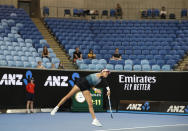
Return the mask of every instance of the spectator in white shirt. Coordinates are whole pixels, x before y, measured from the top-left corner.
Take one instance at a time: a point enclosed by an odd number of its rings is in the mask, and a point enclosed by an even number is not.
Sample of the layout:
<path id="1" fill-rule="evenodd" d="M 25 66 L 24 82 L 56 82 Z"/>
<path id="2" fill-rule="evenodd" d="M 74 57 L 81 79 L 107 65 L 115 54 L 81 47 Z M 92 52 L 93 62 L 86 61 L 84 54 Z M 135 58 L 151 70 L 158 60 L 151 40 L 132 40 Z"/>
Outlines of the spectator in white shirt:
<path id="1" fill-rule="evenodd" d="M 163 6 L 160 12 L 160 15 L 161 19 L 166 19 L 167 12 L 165 7 Z"/>

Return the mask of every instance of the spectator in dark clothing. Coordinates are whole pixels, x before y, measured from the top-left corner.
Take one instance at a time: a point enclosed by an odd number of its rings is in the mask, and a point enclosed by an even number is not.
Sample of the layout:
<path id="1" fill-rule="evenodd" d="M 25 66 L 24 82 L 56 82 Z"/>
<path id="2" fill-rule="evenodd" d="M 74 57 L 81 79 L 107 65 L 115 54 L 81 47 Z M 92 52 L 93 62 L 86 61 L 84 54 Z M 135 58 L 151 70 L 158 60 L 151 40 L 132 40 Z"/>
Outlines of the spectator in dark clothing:
<path id="1" fill-rule="evenodd" d="M 119 15 L 122 20 L 122 14 L 123 16 L 122 9 L 119 3 L 116 5 L 116 10 L 115 8 L 116 12 L 115 13 L 117 19 Z"/>
<path id="2" fill-rule="evenodd" d="M 49 54 L 48 49 L 46 46 L 43 47 L 42 58 L 49 58 Z"/>
<path id="3" fill-rule="evenodd" d="M 82 60 L 82 53 L 80 52 L 78 46 L 73 54 L 73 61 L 75 64 L 77 59 Z"/>
<path id="4" fill-rule="evenodd" d="M 116 47 L 115 52 L 112 56 L 111 60 L 121 60 L 122 57 L 120 53 L 119 55 L 119 49 L 117 48 Z"/>

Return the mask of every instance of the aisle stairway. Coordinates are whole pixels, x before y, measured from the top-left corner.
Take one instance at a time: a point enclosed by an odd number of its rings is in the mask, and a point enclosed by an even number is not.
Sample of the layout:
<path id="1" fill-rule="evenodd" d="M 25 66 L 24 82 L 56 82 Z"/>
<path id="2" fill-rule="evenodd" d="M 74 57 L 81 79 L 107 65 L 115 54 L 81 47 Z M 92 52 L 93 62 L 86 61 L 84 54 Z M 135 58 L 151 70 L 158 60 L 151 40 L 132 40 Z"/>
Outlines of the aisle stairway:
<path id="1" fill-rule="evenodd" d="M 188 63 L 188 56 L 187 54 L 184 58 L 179 64 L 175 70 L 176 71 L 178 71 L 183 70 L 183 69 L 186 63 L 187 65 Z"/>
<path id="2" fill-rule="evenodd" d="M 48 30 L 43 23 L 39 18 L 32 18 L 33 23 L 34 22 L 38 29 L 40 31 L 44 38 L 53 50 L 57 57 L 58 58 L 62 61 L 63 61 L 64 65 L 64 68 L 67 69 L 75 69 L 75 67 L 69 59 L 68 60 L 69 56 L 66 53 L 66 52 L 62 50 L 61 46 L 57 43 L 53 36 L 48 32 Z"/>

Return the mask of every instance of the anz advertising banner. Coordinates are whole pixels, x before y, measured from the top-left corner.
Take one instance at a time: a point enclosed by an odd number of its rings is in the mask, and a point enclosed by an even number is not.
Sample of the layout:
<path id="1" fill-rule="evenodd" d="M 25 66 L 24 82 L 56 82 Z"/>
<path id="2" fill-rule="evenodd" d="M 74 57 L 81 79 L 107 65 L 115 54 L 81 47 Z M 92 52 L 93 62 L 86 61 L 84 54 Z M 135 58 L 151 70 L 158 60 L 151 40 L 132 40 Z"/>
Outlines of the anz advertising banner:
<path id="1" fill-rule="evenodd" d="M 156 107 L 160 106 L 160 105 L 149 102 L 149 107 L 147 102 L 150 101 L 155 101 L 159 102 L 163 101 L 172 102 L 169 106 L 165 106 L 165 109 L 160 109 L 160 111 L 169 112 L 182 112 L 182 110 L 187 111 L 187 104 L 181 104 L 181 102 L 188 102 L 188 72 L 117 72 L 113 71 L 109 76 L 107 80 L 111 89 L 111 98 L 113 109 L 118 109 L 121 100 L 126 100 L 130 102 L 127 103 L 125 102 L 126 107 L 122 107 L 122 109 L 127 110 L 145 110 L 152 111 L 152 106 Z M 66 70 L 51 70 L 29 69 L 7 68 L 0 68 L 0 109 L 15 108 L 25 108 L 26 100 L 26 93 L 25 88 L 29 81 L 28 80 L 33 76 L 36 89 L 35 87 L 35 99 L 34 103 L 36 108 L 50 108 L 55 106 L 59 100 L 69 92 L 74 84 L 75 80 L 95 72 L 91 71 L 80 71 L 74 70 L 70 71 Z M 63 108 L 67 109 L 71 109 L 71 99 L 68 102 L 64 104 Z M 104 97 L 103 105 L 106 106 L 106 90 L 104 89 L 103 99 Z M 99 88 L 104 88 L 102 83 L 97 86 Z M 140 103 L 136 102 L 138 101 L 143 101 Z M 174 101 L 178 102 L 173 104 Z M 130 101 L 134 101 L 133 103 Z"/>
<path id="2" fill-rule="evenodd" d="M 171 113 L 181 113 L 188 114 L 188 102 L 177 102 L 161 101 L 142 101 L 120 100 L 120 103 L 118 108 L 119 112 L 127 111 L 131 111 L 148 112 L 154 112 Z"/>
<path id="3" fill-rule="evenodd" d="M 73 85 L 76 80 L 89 74 L 95 72 L 85 72 L 73 71 L 51 70 L 30 69 L 12 68 L 0 68 L 0 109 L 21 108 L 25 108 L 26 104 L 26 87 L 28 83 L 30 78 L 34 78 L 35 88 L 34 100 L 34 104 L 36 108 L 51 108 L 55 106 L 59 101 L 62 97 L 63 97 L 71 90 Z M 71 107 L 71 99 L 65 103 L 62 107 L 64 109 L 70 109 Z M 99 84 L 99 88 L 103 86 L 102 84 Z"/>

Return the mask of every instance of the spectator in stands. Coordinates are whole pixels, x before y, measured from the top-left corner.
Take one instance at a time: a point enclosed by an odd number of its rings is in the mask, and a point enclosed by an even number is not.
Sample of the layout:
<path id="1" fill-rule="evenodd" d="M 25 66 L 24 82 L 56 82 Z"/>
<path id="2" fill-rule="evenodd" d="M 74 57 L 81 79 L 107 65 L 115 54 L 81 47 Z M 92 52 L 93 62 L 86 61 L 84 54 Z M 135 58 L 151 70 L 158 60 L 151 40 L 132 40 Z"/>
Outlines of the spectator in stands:
<path id="1" fill-rule="evenodd" d="M 119 49 L 117 48 L 116 47 L 115 52 L 112 56 L 111 60 L 121 60 L 122 58 L 121 54 L 119 54 Z"/>
<path id="2" fill-rule="evenodd" d="M 94 18 L 99 15 L 99 14 L 98 10 L 90 10 L 89 14 L 90 14 L 92 19 L 96 19 Z"/>
<path id="3" fill-rule="evenodd" d="M 122 20 L 122 16 L 123 14 L 122 9 L 119 3 L 117 3 L 116 7 L 115 11 L 116 10 L 115 14 L 116 16 L 117 19 L 119 15 Z"/>
<path id="4" fill-rule="evenodd" d="M 56 69 L 55 65 L 56 64 L 52 63 L 51 69 Z"/>
<path id="5" fill-rule="evenodd" d="M 41 61 L 38 61 L 38 63 L 37 68 L 40 69 L 45 69 L 45 67 L 43 66 Z"/>
<path id="6" fill-rule="evenodd" d="M 96 57 L 96 53 L 95 55 L 92 49 L 90 49 L 88 55 L 88 59 L 95 59 Z"/>
<path id="7" fill-rule="evenodd" d="M 48 17 L 49 15 L 49 8 L 45 6 L 43 8 L 43 15 L 44 17 Z"/>
<path id="8" fill-rule="evenodd" d="M 64 66 L 62 60 L 59 64 L 58 70 L 59 69 L 64 69 Z"/>
<path id="9" fill-rule="evenodd" d="M 160 12 L 160 15 L 161 19 L 166 19 L 167 12 L 165 7 L 163 6 Z"/>
<path id="10" fill-rule="evenodd" d="M 49 53 L 47 47 L 48 46 L 45 46 L 43 47 L 42 58 L 49 58 Z"/>
<path id="11" fill-rule="evenodd" d="M 73 61 L 75 64 L 77 59 L 82 60 L 82 53 L 80 52 L 78 46 L 75 50 L 75 52 L 73 54 Z"/>
<path id="12" fill-rule="evenodd" d="M 33 104 L 34 104 L 33 100 L 34 102 L 34 89 L 35 87 L 34 80 L 35 79 L 31 78 L 26 86 L 26 89 L 27 103 L 26 105 L 27 113 L 34 113 Z"/>
<path id="13" fill-rule="evenodd" d="M 188 64 L 185 64 L 184 69 L 183 67 L 183 71 L 188 71 Z"/>

